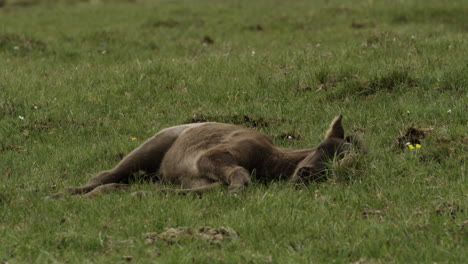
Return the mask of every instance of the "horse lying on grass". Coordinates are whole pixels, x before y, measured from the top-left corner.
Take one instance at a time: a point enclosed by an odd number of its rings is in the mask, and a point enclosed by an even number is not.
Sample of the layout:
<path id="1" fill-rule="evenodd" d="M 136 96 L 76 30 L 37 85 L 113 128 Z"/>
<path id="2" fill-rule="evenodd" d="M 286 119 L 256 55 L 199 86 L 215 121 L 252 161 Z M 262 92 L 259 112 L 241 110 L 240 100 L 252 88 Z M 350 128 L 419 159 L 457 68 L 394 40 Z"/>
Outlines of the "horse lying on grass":
<path id="1" fill-rule="evenodd" d="M 256 177 L 262 180 L 286 179 L 291 183 L 305 183 L 318 180 L 322 177 L 327 168 L 328 160 L 340 160 L 345 157 L 354 143 L 360 143 L 355 136 L 346 137 L 342 124 L 342 115 L 333 120 L 323 142 L 314 148 L 300 149 L 287 149 L 276 147 L 268 136 L 254 130 L 235 125 L 219 123 L 200 123 L 180 125 L 164 129 L 149 139 L 130 153 L 112 169 L 100 173 L 91 179 L 84 186 L 66 188 L 50 197 L 57 198 L 67 194 L 75 195 L 82 194 L 86 197 L 92 197 L 103 192 L 129 189 L 128 183 L 136 174 L 143 172 L 156 182 L 178 185 L 185 189 L 162 189 L 180 193 L 195 192 L 202 192 L 221 185 L 228 185 L 228 192 L 235 192 L 241 190 L 249 185 L 251 173 L 255 171 Z"/>

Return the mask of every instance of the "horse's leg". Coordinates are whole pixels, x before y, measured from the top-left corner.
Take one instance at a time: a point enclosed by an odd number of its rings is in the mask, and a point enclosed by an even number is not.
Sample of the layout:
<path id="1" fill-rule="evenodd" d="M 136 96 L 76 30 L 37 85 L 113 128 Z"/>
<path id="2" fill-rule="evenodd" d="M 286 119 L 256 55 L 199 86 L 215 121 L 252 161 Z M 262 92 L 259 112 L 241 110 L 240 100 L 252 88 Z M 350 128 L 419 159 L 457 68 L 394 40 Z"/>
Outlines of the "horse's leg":
<path id="1" fill-rule="evenodd" d="M 250 174 L 248 170 L 243 167 L 238 165 L 238 163 L 232 156 L 228 151 L 222 150 L 215 150 L 207 153 L 201 157 L 198 162 L 198 168 L 200 175 L 203 175 L 213 182 L 221 182 L 228 185 L 228 192 L 236 192 L 242 190 L 249 185 L 250 181 Z"/>
<path id="2" fill-rule="evenodd" d="M 165 188 L 156 190 L 159 192 L 168 193 L 184 194 L 191 193 L 202 193 L 213 189 L 218 187 L 219 186 L 224 185 L 220 182 L 216 182 L 202 186 L 191 188 L 181 189 Z"/>
<path id="3" fill-rule="evenodd" d="M 225 176 L 229 184 L 228 191 L 229 193 L 233 193 L 241 191 L 247 187 L 250 183 L 250 174 L 245 168 L 238 166 L 230 168 L 226 168 L 226 171 Z"/>
<path id="4" fill-rule="evenodd" d="M 101 185 L 95 188 L 91 191 L 82 196 L 88 198 L 93 198 L 103 193 L 109 193 L 119 191 L 125 191 L 129 190 L 130 186 L 128 184 L 110 183 L 111 184 L 107 184 Z"/>
<path id="5" fill-rule="evenodd" d="M 155 173 L 159 170 L 160 164 L 166 152 L 177 138 L 189 125 L 183 125 L 169 128 L 163 130 L 145 142 L 126 156 L 123 160 L 118 163 L 116 167 L 110 170 L 102 172 L 92 178 L 83 186 L 66 188 L 50 196 L 52 198 L 58 198 L 67 194 L 75 195 L 88 193 L 97 187 L 101 185 L 112 183 L 128 183 L 130 176 L 139 171 L 142 170 L 148 173 Z"/>

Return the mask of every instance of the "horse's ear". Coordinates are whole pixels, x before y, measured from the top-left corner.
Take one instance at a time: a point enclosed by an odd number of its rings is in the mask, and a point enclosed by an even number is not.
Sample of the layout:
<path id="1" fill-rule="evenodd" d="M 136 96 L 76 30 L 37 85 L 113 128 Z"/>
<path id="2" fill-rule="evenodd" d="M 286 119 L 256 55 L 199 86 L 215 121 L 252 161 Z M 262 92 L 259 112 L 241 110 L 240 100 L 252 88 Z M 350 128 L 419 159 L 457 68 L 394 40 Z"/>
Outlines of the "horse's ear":
<path id="1" fill-rule="evenodd" d="M 342 125 L 342 117 L 344 117 L 340 114 L 339 116 L 335 117 L 333 121 L 331 123 L 329 128 L 327 132 L 326 131 L 325 139 L 331 138 L 335 138 L 344 139 L 344 129 Z"/>

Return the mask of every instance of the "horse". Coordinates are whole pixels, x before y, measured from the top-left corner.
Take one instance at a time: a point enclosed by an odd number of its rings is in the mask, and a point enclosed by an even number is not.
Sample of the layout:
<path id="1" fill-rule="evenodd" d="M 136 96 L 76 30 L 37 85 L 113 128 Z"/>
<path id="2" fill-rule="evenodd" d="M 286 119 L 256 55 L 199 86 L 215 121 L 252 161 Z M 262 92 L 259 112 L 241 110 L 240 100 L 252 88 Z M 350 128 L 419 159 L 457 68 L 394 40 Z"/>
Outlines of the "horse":
<path id="1" fill-rule="evenodd" d="M 132 177 L 142 174 L 149 175 L 148 179 L 154 182 L 181 186 L 181 189 L 163 189 L 159 191 L 171 191 L 179 193 L 195 192 L 200 193 L 219 186 L 227 186 L 228 193 L 234 193 L 242 190 L 248 186 L 254 173 L 255 177 L 263 181 L 286 180 L 291 184 L 308 183 L 312 181 L 319 181 L 324 175 L 330 160 L 342 160 L 350 150 L 352 144 L 361 143 L 354 134 L 346 137 L 342 122 L 343 115 L 339 115 L 333 119 L 323 141 L 315 148 L 295 149 L 276 147 L 269 136 L 249 128 L 231 124 L 211 122 L 178 125 L 163 129 L 131 152 L 118 163 L 114 168 L 101 172 L 92 178 L 83 186 L 66 188 L 50 196 L 56 198 L 66 195 L 83 195 L 87 197 L 93 197 L 101 193 L 119 190 L 128 190 Z"/>

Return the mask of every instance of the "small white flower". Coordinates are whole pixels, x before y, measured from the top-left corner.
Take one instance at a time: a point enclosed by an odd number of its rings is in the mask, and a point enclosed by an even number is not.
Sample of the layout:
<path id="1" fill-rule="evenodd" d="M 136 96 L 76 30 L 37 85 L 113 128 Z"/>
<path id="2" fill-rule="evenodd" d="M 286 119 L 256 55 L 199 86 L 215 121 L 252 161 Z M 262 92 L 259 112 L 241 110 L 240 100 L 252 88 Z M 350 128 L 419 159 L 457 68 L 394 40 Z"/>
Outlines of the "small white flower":
<path id="1" fill-rule="evenodd" d="M 252 51 L 251 54 L 251 56 L 254 56 L 255 55 L 255 51 Z"/>
<path id="2" fill-rule="evenodd" d="M 19 46 L 14 46 L 13 49 L 15 50 L 19 50 L 20 49 Z"/>
<path id="3" fill-rule="evenodd" d="M 407 114 L 410 114 L 410 111 L 407 111 Z"/>
<path id="4" fill-rule="evenodd" d="M 36 105 L 32 106 L 35 107 L 33 108 L 37 110 L 38 108 Z"/>
<path id="5" fill-rule="evenodd" d="M 446 112 L 449 114 L 453 113 L 452 112 L 452 110 L 450 109 Z"/>
<path id="6" fill-rule="evenodd" d="M 19 116 L 17 117 L 21 120 L 22 120 L 26 119 L 22 116 Z"/>
<path id="7" fill-rule="evenodd" d="M 291 141 L 292 137 L 293 136 L 288 136 L 288 140 L 289 138 Z"/>

